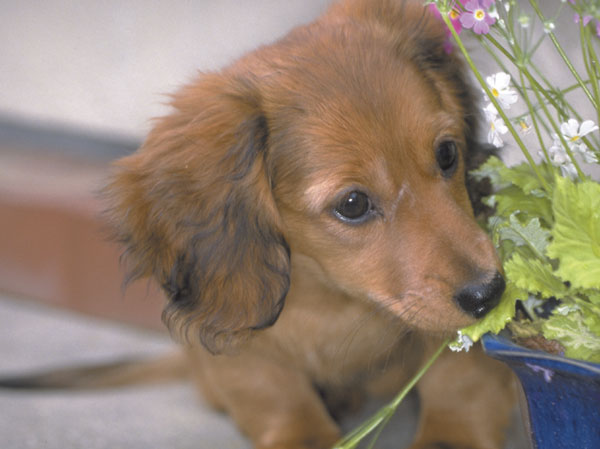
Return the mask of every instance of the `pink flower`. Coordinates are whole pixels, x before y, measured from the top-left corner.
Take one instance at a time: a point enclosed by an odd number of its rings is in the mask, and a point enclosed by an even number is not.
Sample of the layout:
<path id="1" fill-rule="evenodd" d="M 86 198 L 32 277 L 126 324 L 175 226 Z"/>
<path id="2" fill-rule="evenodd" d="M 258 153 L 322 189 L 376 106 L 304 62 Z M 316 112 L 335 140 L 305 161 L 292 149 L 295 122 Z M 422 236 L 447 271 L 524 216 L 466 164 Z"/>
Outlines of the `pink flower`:
<path id="1" fill-rule="evenodd" d="M 591 15 L 584 15 L 582 20 L 583 26 L 587 26 L 587 24 L 591 21 L 592 17 Z M 578 25 L 581 19 L 579 14 L 575 12 L 574 17 L 574 22 Z"/>
<path id="2" fill-rule="evenodd" d="M 459 18 L 460 18 L 460 11 L 456 5 L 448 14 L 451 23 L 453 27 L 457 34 L 461 34 L 462 28 Z M 453 51 L 452 39 L 452 34 L 450 30 L 446 28 L 446 39 L 444 43 L 444 49 L 448 55 Z M 435 4 L 430 4 L 429 7 L 430 12 L 438 19 L 443 22 L 443 20 L 440 12 Z"/>
<path id="3" fill-rule="evenodd" d="M 488 9 L 494 2 L 494 0 L 468 0 L 464 5 L 465 11 L 460 17 L 460 21 L 463 27 L 468 29 L 472 28 L 476 34 L 487 34 L 490 28 L 489 27 L 495 23 L 496 19 L 490 16 Z"/>
<path id="4" fill-rule="evenodd" d="M 454 28 L 457 33 L 460 34 L 462 27 L 459 19 L 460 17 L 460 11 L 456 5 L 448 14 L 450 21 Z M 435 4 L 430 4 L 429 9 L 438 19 L 443 20 L 440 12 Z M 450 30 L 448 30 L 446 34 L 451 35 Z"/>
<path id="5" fill-rule="evenodd" d="M 592 20 L 594 16 L 588 15 L 584 15 L 582 19 L 578 13 L 574 13 L 574 21 L 577 25 L 581 22 L 583 26 L 587 26 Z M 595 22 L 595 33 L 597 37 L 600 37 L 600 21 L 598 18 Z"/>
<path id="6" fill-rule="evenodd" d="M 574 13 L 573 19 L 576 24 L 580 24 L 581 23 L 584 27 L 588 25 L 591 21 L 595 19 L 595 32 L 596 36 L 600 38 L 600 17 L 598 14 L 600 11 L 597 4 L 584 4 L 582 9 L 576 8 L 577 4 L 576 4 L 575 0 L 567 0 L 571 5 L 575 5 L 571 8 L 579 12 Z"/>

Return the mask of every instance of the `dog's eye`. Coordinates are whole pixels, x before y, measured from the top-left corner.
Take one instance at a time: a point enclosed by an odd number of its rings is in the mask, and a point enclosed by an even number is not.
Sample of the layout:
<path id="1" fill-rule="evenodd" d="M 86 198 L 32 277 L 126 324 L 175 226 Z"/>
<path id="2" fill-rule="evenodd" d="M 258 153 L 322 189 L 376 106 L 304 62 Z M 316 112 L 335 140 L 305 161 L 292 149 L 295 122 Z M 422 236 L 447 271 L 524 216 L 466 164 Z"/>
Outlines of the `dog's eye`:
<path id="1" fill-rule="evenodd" d="M 455 142 L 449 140 L 443 142 L 439 144 L 436 150 L 436 159 L 437 163 L 441 170 L 444 177 L 451 177 L 455 170 L 458 164 L 458 150 Z"/>
<path id="2" fill-rule="evenodd" d="M 358 191 L 351 191 L 344 196 L 335 208 L 334 213 L 335 211 L 336 216 L 344 221 L 359 223 L 368 216 L 372 209 L 372 205 L 370 199 L 365 193 Z"/>

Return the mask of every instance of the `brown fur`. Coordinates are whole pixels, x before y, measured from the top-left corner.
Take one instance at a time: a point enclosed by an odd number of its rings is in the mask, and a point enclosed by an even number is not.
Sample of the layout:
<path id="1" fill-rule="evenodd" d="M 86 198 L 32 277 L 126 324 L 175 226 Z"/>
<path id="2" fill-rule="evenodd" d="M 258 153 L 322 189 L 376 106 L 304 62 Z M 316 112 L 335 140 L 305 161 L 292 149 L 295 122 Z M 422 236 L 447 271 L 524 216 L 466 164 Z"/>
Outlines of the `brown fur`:
<path id="1" fill-rule="evenodd" d="M 465 286 L 500 269 L 492 244 L 476 224 L 465 183 L 465 171 L 481 153 L 475 142 L 475 100 L 460 59 L 443 51 L 444 30 L 418 3 L 399 0 L 349 0 L 335 5 L 315 23 L 296 29 L 275 44 L 258 49 L 221 72 L 204 74 L 173 96 L 173 113 L 159 120 L 140 151 L 120 161 L 107 193 L 112 203 L 110 214 L 126 251 L 131 277 L 155 276 L 170 298 L 163 317 L 173 333 L 186 345 L 199 387 L 214 405 L 229 412 L 258 449 L 327 448 L 341 435 L 328 407 L 345 396 L 394 393 L 446 337 L 474 320 L 451 299 Z M 446 354 L 419 385 L 422 401 L 422 424 L 413 447 L 501 448 L 512 400 L 510 378 L 506 371 L 474 350 L 467 354 Z M 375 217 L 357 226 L 340 221 L 332 212 L 344 192 L 357 188 L 369 193 L 376 207 Z M 435 147 L 450 138 L 460 147 L 459 167 L 453 176 L 443 177 L 436 163 Z"/>

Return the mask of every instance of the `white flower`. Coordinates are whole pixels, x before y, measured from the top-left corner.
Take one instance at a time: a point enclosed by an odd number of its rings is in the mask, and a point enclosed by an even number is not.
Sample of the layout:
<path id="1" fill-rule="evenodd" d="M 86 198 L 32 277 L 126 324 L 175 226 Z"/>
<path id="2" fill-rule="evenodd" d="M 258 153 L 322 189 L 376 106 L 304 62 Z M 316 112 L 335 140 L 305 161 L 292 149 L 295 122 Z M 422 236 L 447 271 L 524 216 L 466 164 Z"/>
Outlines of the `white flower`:
<path id="1" fill-rule="evenodd" d="M 573 312 L 575 312 L 581 310 L 581 308 L 577 305 L 561 304 L 563 305 L 558 306 L 554 311 L 555 314 L 559 314 L 563 316 L 566 316 Z"/>
<path id="2" fill-rule="evenodd" d="M 526 29 L 530 27 L 531 23 L 531 18 L 527 15 L 523 13 L 517 18 L 518 22 L 522 28 Z"/>
<path id="3" fill-rule="evenodd" d="M 504 72 L 499 72 L 486 78 L 486 81 L 492 94 L 499 102 L 502 108 L 509 109 L 511 105 L 517 102 L 518 98 L 517 93 L 509 88 L 511 79 L 510 75 Z"/>
<path id="4" fill-rule="evenodd" d="M 554 166 L 559 167 L 563 176 L 574 179 L 578 176 L 576 168 L 567 153 L 563 147 L 561 141 L 555 133 L 553 136 L 553 144 L 548 150 L 550 161 Z"/>
<path id="5" fill-rule="evenodd" d="M 520 130 L 523 135 L 526 135 L 530 133 L 532 129 L 532 126 L 527 118 L 524 118 L 519 121 Z"/>
<path id="6" fill-rule="evenodd" d="M 584 136 L 599 129 L 592 120 L 584 120 L 581 124 L 575 119 L 570 119 L 566 122 L 562 123 L 560 128 L 562 137 L 571 151 L 579 155 L 588 163 L 598 163 L 598 156 L 591 150 L 587 146 L 582 140 Z M 559 167 L 563 176 L 572 178 L 576 178 L 578 174 L 574 164 L 565 149 L 560 138 L 557 134 L 552 134 L 553 142 L 552 146 L 548 150 L 548 154 L 550 161 L 554 166 Z"/>
<path id="7" fill-rule="evenodd" d="M 488 143 L 492 144 L 497 147 L 501 147 L 503 145 L 503 141 L 500 136 L 507 133 L 508 129 L 504 122 L 502 118 L 498 117 L 498 114 L 496 109 L 492 103 L 490 103 L 483 109 L 485 114 L 486 119 L 489 127 L 487 137 Z"/>
<path id="8" fill-rule="evenodd" d="M 586 147 L 585 151 L 581 152 L 581 154 L 585 162 L 589 164 L 594 163 L 598 163 L 598 159 L 596 155 L 588 149 Z"/>
<path id="9" fill-rule="evenodd" d="M 533 310 L 543 304 L 544 304 L 544 301 L 535 297 L 530 295 L 527 300 L 523 301 L 524 306 L 529 310 Z"/>
<path id="10" fill-rule="evenodd" d="M 599 129 L 592 120 L 586 120 L 581 123 L 581 126 L 576 119 L 570 119 L 566 122 L 561 124 L 561 133 L 567 142 L 571 150 L 577 151 L 582 154 L 587 162 L 596 162 L 595 154 L 591 153 L 585 144 L 581 139 L 588 134 Z"/>
<path id="11" fill-rule="evenodd" d="M 461 331 L 458 331 L 457 339 L 448 346 L 452 351 L 457 352 L 463 351 L 468 352 L 471 347 L 473 346 L 473 342 L 469 336 L 463 334 Z"/>
<path id="12" fill-rule="evenodd" d="M 556 26 L 553 22 L 548 20 L 549 21 L 544 22 L 544 31 L 546 34 L 550 34 L 551 33 L 555 30 Z"/>
<path id="13" fill-rule="evenodd" d="M 535 316 L 536 314 L 536 309 L 540 306 L 544 304 L 544 301 L 535 297 L 535 296 L 530 295 L 527 300 L 523 301 L 522 304 L 525 309 L 530 316 Z"/>

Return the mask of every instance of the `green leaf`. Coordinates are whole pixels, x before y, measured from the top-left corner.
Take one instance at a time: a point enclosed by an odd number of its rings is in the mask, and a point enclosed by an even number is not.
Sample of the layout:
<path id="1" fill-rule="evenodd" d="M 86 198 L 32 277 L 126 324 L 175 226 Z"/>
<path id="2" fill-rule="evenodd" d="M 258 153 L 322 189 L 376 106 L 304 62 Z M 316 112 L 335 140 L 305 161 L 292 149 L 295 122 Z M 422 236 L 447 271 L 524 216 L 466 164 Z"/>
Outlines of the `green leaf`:
<path id="1" fill-rule="evenodd" d="M 553 210 L 555 218 L 555 225 L 552 231 L 553 241 L 547 248 L 548 255 L 559 260 L 559 265 L 556 273 L 565 281 L 569 281 L 574 288 L 591 288 L 600 289 L 600 184 L 587 180 L 577 184 L 567 178 L 557 177 L 553 200 Z"/>
<path id="2" fill-rule="evenodd" d="M 600 337 L 600 308 L 597 302 L 596 304 L 580 299 L 576 299 L 576 303 L 579 307 L 582 313 L 582 318 L 585 325 L 591 332 Z"/>
<path id="3" fill-rule="evenodd" d="M 542 332 L 547 339 L 553 339 L 559 341 L 565 349 L 565 355 L 569 357 L 597 363 L 600 363 L 600 335 L 586 326 L 583 316 L 580 310 L 575 310 L 566 315 L 554 314 L 544 321 L 542 327 Z"/>
<path id="4" fill-rule="evenodd" d="M 518 248 L 512 240 L 502 240 L 498 241 L 498 238 L 494 238 L 494 242 L 496 246 L 498 252 L 500 256 L 503 261 L 509 260 L 512 256 L 512 255 Z M 531 251 L 531 257 L 536 257 L 536 255 Z M 525 247 L 522 247 L 521 251 L 524 252 L 523 249 Z"/>
<path id="5" fill-rule="evenodd" d="M 524 220 L 530 219 L 534 217 L 538 217 L 546 223 L 552 223 L 552 207 L 551 202 L 548 198 L 525 194 L 519 187 L 514 186 L 510 186 L 498 192 L 494 196 L 497 205 L 496 214 L 507 218 L 516 213 Z"/>
<path id="6" fill-rule="evenodd" d="M 552 266 L 548 262 L 544 262 L 538 259 L 524 259 L 519 253 L 515 253 L 513 257 L 503 265 L 504 267 L 507 279 L 514 283 L 517 288 L 533 293 L 537 293 L 546 298 L 552 297 L 561 298 L 567 295 L 568 289 L 560 279 L 556 277 L 552 270 Z"/>
<path id="7" fill-rule="evenodd" d="M 519 165 L 508 168 L 500 169 L 500 173 L 501 178 L 504 182 L 518 186 L 526 194 L 540 195 L 538 192 L 543 192 L 543 187 L 537 175 L 529 163 L 526 162 Z M 549 172 L 545 169 L 545 165 L 538 165 L 538 169 L 550 182 Z"/>
<path id="8" fill-rule="evenodd" d="M 505 291 L 498 306 L 491 311 L 481 320 L 461 330 L 462 334 L 467 336 L 474 342 L 478 341 L 482 335 L 488 332 L 498 334 L 515 315 L 515 306 L 517 299 L 526 299 L 528 295 L 526 292 L 519 288 L 509 280 Z"/>
<path id="9" fill-rule="evenodd" d="M 600 318 L 600 292 L 597 291 L 593 291 L 595 292 L 592 292 L 587 295 L 590 302 L 596 306 L 596 315 L 597 313 Z"/>
<path id="10" fill-rule="evenodd" d="M 522 246 L 526 245 L 533 249 L 538 254 L 543 258 L 551 235 L 550 231 L 542 228 L 539 218 L 532 218 L 524 227 L 516 217 L 516 214 L 512 214 L 509 218 L 509 224 L 497 229 L 501 239 L 513 241 L 517 246 Z"/>
<path id="11" fill-rule="evenodd" d="M 509 183 L 502 180 L 501 171 L 506 168 L 505 164 L 496 156 L 492 156 L 487 159 L 487 161 L 477 169 L 469 172 L 470 176 L 479 181 L 486 178 L 489 178 L 492 186 L 496 189 L 508 186 Z"/>
<path id="12" fill-rule="evenodd" d="M 498 157 L 492 156 L 479 168 L 470 172 L 471 176 L 478 180 L 489 178 L 492 185 L 495 189 L 501 189 L 513 185 L 517 186 L 526 194 L 545 195 L 542 185 L 536 173 L 529 163 L 525 162 L 515 166 L 508 167 Z M 551 184 L 552 178 L 552 169 L 544 164 L 536 166 L 538 170 Z"/>

